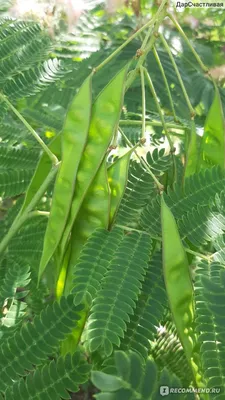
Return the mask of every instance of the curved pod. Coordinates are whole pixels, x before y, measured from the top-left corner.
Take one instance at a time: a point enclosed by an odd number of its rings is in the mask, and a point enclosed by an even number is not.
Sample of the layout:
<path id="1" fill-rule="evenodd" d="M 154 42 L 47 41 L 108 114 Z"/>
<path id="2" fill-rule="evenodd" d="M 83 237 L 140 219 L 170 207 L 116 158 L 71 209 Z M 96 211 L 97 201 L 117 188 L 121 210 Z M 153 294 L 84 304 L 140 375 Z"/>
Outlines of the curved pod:
<path id="1" fill-rule="evenodd" d="M 65 124 L 62 135 L 62 162 L 56 179 L 52 201 L 51 210 L 45 235 L 43 251 L 39 271 L 39 277 L 42 274 L 55 251 L 61 239 L 67 220 L 73 197 L 78 168 L 87 138 L 91 113 L 91 103 L 92 99 L 91 92 L 91 87 L 92 73 L 85 81 L 71 104 L 70 109 L 67 115 Z"/>

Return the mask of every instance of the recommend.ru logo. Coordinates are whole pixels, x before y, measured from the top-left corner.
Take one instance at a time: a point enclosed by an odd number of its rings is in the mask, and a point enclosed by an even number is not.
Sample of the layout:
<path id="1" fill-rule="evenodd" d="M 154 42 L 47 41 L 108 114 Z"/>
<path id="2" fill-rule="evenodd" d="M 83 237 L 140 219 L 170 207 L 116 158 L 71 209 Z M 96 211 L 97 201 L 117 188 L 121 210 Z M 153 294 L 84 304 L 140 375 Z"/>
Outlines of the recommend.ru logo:
<path id="1" fill-rule="evenodd" d="M 167 386 L 160 386 L 160 395 L 164 396 L 169 395 L 169 387 Z"/>

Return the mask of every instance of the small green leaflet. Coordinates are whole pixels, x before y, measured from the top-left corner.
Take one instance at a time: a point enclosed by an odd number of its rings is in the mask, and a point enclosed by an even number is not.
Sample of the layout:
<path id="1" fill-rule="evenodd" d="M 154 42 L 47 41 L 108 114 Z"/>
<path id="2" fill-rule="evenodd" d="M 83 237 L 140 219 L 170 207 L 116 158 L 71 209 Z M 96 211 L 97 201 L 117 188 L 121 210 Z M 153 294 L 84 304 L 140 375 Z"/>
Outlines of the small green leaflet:
<path id="1" fill-rule="evenodd" d="M 201 163 L 203 167 L 205 166 L 220 165 L 223 169 L 225 166 L 225 131 L 224 118 L 220 96 L 219 91 L 217 87 L 215 87 L 215 94 L 214 99 L 207 116 L 204 128 L 204 132 L 202 140 Z"/>

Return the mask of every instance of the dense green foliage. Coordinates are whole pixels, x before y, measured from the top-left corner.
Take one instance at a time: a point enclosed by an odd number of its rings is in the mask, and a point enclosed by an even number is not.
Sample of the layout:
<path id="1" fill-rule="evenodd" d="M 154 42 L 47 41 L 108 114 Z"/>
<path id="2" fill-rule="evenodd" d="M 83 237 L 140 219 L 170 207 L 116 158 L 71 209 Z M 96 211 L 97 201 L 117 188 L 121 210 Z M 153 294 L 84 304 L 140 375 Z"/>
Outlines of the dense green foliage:
<path id="1" fill-rule="evenodd" d="M 141 400 L 160 399 L 166 387 L 188 389 L 186 393 L 168 394 L 167 398 L 217 400 L 225 399 L 225 294 L 225 197 L 223 185 L 225 181 L 225 130 L 223 110 L 225 103 L 224 89 L 207 70 L 211 67 L 209 54 L 213 54 L 210 44 L 195 42 L 194 47 L 171 15 L 164 20 L 166 2 L 157 11 L 152 7 L 152 20 L 148 19 L 147 6 L 143 0 L 143 17 L 147 26 L 137 33 L 132 12 L 120 13 L 110 21 L 102 12 L 100 3 L 82 16 L 73 39 L 76 43 L 84 33 L 95 42 L 97 26 L 102 34 L 98 51 L 86 50 L 80 45 L 73 54 L 74 44 L 59 34 L 54 39 L 36 22 L 1 18 L 0 25 L 0 193 L 1 198 L 0 245 L 0 399 L 70 399 L 76 393 L 101 400 Z M 182 44 L 182 52 L 171 52 L 174 37 Z M 203 391 L 197 395 L 193 393 L 193 388 Z M 129 37 L 128 44 L 117 51 Z"/>

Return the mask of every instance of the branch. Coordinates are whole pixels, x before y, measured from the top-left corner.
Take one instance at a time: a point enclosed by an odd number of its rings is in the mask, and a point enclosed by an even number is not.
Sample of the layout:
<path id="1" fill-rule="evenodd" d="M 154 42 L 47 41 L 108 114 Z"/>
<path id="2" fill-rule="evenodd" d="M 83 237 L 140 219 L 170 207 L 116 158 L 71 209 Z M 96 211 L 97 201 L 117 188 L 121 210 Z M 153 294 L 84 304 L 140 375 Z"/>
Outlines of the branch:
<path id="1" fill-rule="evenodd" d="M 22 225 L 26 220 L 32 216 L 33 216 L 31 212 L 33 209 L 37 204 L 41 197 L 45 192 L 48 186 L 56 174 L 58 170 L 60 164 L 59 162 L 56 166 L 55 164 L 47 177 L 35 195 L 32 200 L 22 214 L 22 215 L 19 213 L 13 223 L 8 232 L 5 236 L 0 244 L 0 255 L 5 251 L 7 247 L 9 242 L 12 238 L 18 231 Z"/>

